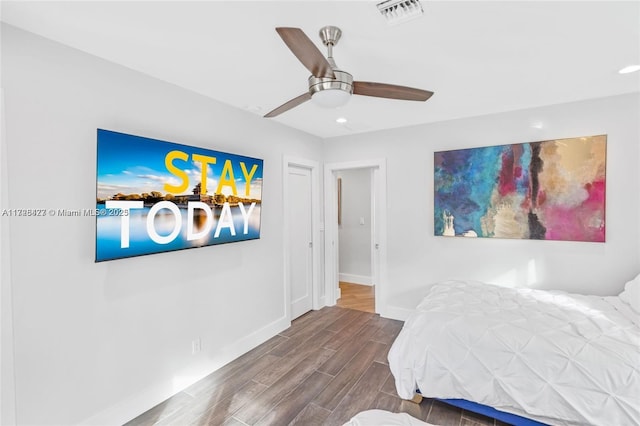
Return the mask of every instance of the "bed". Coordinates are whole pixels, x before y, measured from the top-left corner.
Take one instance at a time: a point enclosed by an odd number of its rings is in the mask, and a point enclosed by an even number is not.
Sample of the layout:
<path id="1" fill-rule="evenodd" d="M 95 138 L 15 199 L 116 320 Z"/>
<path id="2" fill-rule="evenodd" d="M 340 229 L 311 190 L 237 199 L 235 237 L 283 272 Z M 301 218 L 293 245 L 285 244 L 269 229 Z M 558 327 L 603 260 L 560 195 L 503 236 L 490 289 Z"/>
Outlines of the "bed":
<path id="1" fill-rule="evenodd" d="M 640 275 L 626 285 L 620 296 L 600 297 L 539 290 L 506 288 L 475 281 L 447 281 L 432 285 L 392 345 L 388 357 L 399 397 L 411 400 L 417 389 L 425 397 L 459 401 L 480 407 L 491 407 L 499 412 L 553 425 L 640 425 Z"/>

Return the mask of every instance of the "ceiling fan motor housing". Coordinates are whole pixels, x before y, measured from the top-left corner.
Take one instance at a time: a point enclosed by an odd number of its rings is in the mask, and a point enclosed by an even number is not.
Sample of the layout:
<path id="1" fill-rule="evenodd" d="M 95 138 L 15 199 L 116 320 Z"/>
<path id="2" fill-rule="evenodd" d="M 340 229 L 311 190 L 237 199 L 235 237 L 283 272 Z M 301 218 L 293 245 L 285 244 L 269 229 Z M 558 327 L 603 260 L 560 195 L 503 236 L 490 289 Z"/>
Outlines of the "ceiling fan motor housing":
<path id="1" fill-rule="evenodd" d="M 341 90 L 351 94 L 353 93 L 353 78 L 351 74 L 334 68 L 335 79 L 326 77 L 316 77 L 312 75 L 308 78 L 309 88 L 309 92 L 312 96 L 316 93 L 325 90 Z"/>

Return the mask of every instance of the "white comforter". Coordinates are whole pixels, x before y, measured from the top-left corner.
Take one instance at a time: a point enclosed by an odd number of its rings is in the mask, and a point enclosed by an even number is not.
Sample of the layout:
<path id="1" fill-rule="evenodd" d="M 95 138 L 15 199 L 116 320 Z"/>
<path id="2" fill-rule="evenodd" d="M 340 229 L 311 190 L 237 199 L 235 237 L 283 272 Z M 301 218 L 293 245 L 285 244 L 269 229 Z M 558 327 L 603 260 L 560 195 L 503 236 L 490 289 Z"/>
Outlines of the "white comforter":
<path id="1" fill-rule="evenodd" d="M 389 361 L 399 395 L 407 400 L 413 397 L 416 386 L 427 397 L 465 399 L 551 424 L 640 425 L 640 321 L 637 313 L 617 297 L 588 296 L 528 289 L 511 289 L 470 281 L 449 281 L 433 285 L 414 313 L 406 322 L 389 353 Z"/>

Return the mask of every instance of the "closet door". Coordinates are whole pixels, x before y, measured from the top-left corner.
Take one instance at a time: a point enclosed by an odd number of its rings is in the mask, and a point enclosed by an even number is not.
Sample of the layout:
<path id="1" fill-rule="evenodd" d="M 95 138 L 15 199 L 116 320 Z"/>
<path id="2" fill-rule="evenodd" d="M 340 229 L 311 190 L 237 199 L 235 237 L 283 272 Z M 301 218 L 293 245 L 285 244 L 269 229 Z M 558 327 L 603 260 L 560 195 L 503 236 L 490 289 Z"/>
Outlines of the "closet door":
<path id="1" fill-rule="evenodd" d="M 312 201 L 311 170 L 304 168 L 289 165 L 288 176 L 289 201 L 288 205 L 289 231 L 289 281 L 291 285 L 291 319 L 294 319 L 311 310 L 313 301 L 312 282 L 313 265 L 312 228 Z"/>

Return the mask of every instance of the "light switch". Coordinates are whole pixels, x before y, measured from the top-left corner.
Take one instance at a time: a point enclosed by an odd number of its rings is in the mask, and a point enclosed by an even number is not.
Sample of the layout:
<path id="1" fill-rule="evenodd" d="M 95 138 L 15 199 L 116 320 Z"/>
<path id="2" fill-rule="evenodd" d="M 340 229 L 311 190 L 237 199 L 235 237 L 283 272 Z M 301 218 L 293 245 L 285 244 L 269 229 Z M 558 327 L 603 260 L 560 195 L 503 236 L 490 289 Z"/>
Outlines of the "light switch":
<path id="1" fill-rule="evenodd" d="M 360 217 L 359 220 L 359 224 L 361 225 L 365 225 L 365 219 L 364 217 Z"/>

